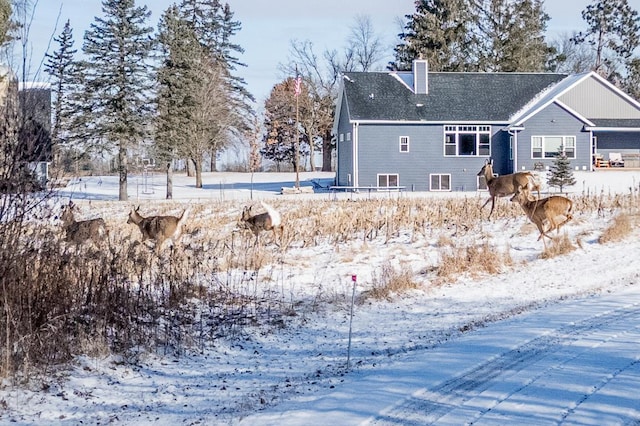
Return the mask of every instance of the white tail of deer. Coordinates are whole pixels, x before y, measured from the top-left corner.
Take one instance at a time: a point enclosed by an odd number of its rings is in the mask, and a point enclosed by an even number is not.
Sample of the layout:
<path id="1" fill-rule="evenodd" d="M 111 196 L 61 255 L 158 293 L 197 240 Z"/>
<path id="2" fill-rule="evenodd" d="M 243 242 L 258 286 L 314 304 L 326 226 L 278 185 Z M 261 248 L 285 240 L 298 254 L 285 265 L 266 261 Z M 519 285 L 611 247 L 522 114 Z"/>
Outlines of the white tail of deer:
<path id="1" fill-rule="evenodd" d="M 495 206 L 495 201 L 497 197 L 503 197 L 515 194 L 518 190 L 523 189 L 529 193 L 537 189 L 538 199 L 540 195 L 540 185 L 534 175 L 530 172 L 519 172 L 512 174 L 501 175 L 496 177 L 493 172 L 492 163 L 487 161 L 483 166 L 477 175 L 486 177 L 485 178 L 490 197 L 482 206 L 483 209 L 491 200 L 491 209 L 488 218 L 490 218 Z"/>
<path id="2" fill-rule="evenodd" d="M 74 243 L 80 245 L 90 240 L 96 247 L 100 247 L 100 244 L 108 240 L 108 232 L 105 221 L 101 218 L 97 218 L 83 221 L 76 221 L 74 215 L 74 210 L 78 210 L 76 206 L 71 200 L 68 205 L 63 205 L 62 210 L 61 218 L 65 235 L 65 241 Z"/>
<path id="3" fill-rule="evenodd" d="M 260 202 L 266 211 L 266 213 L 252 214 L 252 206 L 246 206 L 244 207 L 240 222 L 242 226 L 252 231 L 256 238 L 257 239 L 261 231 L 267 231 L 271 230 L 276 238 L 278 233 L 282 234 L 284 229 L 279 212 L 271 206 L 264 202 Z"/>
<path id="4" fill-rule="evenodd" d="M 528 194 L 522 190 L 518 190 L 511 199 L 512 202 L 518 202 L 528 217 L 536 226 L 540 233 L 538 240 L 542 239 L 546 250 L 546 243 L 543 237 L 552 238 L 548 233 L 554 230 L 559 231 L 560 227 L 572 219 L 572 214 L 573 202 L 567 198 L 560 196 L 553 196 L 541 199 L 530 199 Z M 548 225 L 548 229 L 545 229 L 545 225 Z"/>
<path id="5" fill-rule="evenodd" d="M 172 216 L 154 216 L 144 217 L 139 214 L 139 206 L 129 212 L 128 224 L 132 223 L 137 225 L 142 235 L 142 241 L 151 240 L 155 241 L 156 247 L 156 253 L 160 252 L 165 242 L 170 239 L 174 244 L 179 240 L 182 233 L 182 227 L 189 214 L 189 208 L 184 211 L 180 217 Z"/>

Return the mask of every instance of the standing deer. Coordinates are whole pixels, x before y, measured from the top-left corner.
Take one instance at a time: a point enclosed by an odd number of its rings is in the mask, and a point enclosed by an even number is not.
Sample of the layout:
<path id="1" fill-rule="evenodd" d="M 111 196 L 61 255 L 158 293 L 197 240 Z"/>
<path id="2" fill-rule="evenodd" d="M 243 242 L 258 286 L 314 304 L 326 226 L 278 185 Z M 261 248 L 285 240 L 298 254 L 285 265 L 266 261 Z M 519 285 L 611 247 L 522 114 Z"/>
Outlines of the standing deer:
<path id="1" fill-rule="evenodd" d="M 63 228 L 65 232 L 65 241 L 74 243 L 80 245 L 90 240 L 98 248 L 102 242 L 108 239 L 108 232 L 105 221 L 102 218 L 98 218 L 76 222 L 73 211 L 77 209 L 76 205 L 70 201 L 68 205 L 63 205 L 61 217 Z"/>
<path id="2" fill-rule="evenodd" d="M 139 206 L 129 213 L 127 224 L 136 224 L 142 233 L 142 241 L 150 240 L 154 240 L 156 244 L 156 253 L 160 252 L 165 241 L 171 239 L 173 243 L 179 240 L 182 232 L 182 227 L 188 216 L 189 209 L 184 210 L 180 217 L 170 216 L 154 216 L 144 217 L 139 214 Z"/>
<path id="3" fill-rule="evenodd" d="M 535 178 L 531 172 L 520 172 L 498 176 L 494 176 L 493 172 L 492 163 L 487 161 L 483 166 L 477 175 L 485 177 L 490 197 L 482 206 L 483 209 L 491 200 L 491 209 L 488 218 L 490 218 L 495 206 L 495 201 L 497 197 L 505 197 L 516 193 L 519 189 L 523 189 L 529 192 L 536 188 L 539 199 L 540 193 L 540 185 L 536 182 Z"/>
<path id="4" fill-rule="evenodd" d="M 570 199 L 560 196 L 553 196 L 542 199 L 531 200 L 529 196 L 523 189 L 519 189 L 510 200 L 513 202 L 518 202 L 528 217 L 537 227 L 540 233 L 538 240 L 542 239 L 546 250 L 546 244 L 544 237 L 551 239 L 553 238 L 547 233 L 554 230 L 558 233 L 560 227 L 572 219 L 572 213 L 573 203 Z M 548 224 L 548 229 L 545 230 L 545 224 Z"/>
<path id="5" fill-rule="evenodd" d="M 266 212 L 254 215 L 251 214 L 252 206 L 246 206 L 244 207 L 240 222 L 242 226 L 252 231 L 257 240 L 261 231 L 266 230 L 266 231 L 271 230 L 276 238 L 278 231 L 282 237 L 282 234 L 284 229 L 280 214 L 272 207 L 266 203 L 261 202 L 262 206 L 265 208 Z"/>

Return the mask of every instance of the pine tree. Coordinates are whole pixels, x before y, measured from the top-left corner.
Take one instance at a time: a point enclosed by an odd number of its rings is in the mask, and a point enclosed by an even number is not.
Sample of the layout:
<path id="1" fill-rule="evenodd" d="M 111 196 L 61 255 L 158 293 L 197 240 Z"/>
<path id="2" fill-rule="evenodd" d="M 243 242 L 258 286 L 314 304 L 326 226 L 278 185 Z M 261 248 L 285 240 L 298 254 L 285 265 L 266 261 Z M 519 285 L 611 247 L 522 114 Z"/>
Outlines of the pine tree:
<path id="1" fill-rule="evenodd" d="M 571 39 L 577 44 L 586 43 L 595 50 L 595 62 L 592 69 L 614 82 L 619 77 L 617 68 L 621 64 L 628 67 L 629 61 L 632 57 L 634 52 L 640 45 L 640 19 L 637 11 L 630 7 L 627 0 L 596 0 L 582 11 L 582 18 L 587 22 L 587 30 L 576 35 Z"/>
<path id="2" fill-rule="evenodd" d="M 95 142 L 105 141 L 105 149 L 116 148 L 118 155 L 117 160 L 119 176 L 119 199 L 123 201 L 127 200 L 127 150 L 145 137 L 149 128 L 150 114 L 151 69 L 149 58 L 154 41 L 151 37 L 153 29 L 145 25 L 151 13 L 146 6 L 137 7 L 134 0 L 103 0 L 102 7 L 104 18 L 96 17 L 84 36 L 83 51 L 87 57 L 86 90 L 90 109 L 95 119 L 92 124 L 92 135 Z"/>
<path id="3" fill-rule="evenodd" d="M 477 71 L 522 72 L 543 71 L 553 50 L 545 43 L 544 34 L 549 16 L 543 11 L 543 0 L 491 0 L 483 1 L 461 0 L 421 0 L 416 3 L 416 14 L 406 16 L 409 20 L 406 26 L 406 32 L 399 36 L 405 42 L 395 47 L 396 62 L 389 64 L 392 69 L 411 69 L 413 59 L 422 58 L 428 60 L 430 70 L 441 71 Z"/>
<path id="4" fill-rule="evenodd" d="M 558 187 L 561 193 L 565 187 L 575 185 L 576 181 L 572 171 L 570 161 L 561 148 L 549 170 L 547 182 L 549 186 Z"/>
<path id="5" fill-rule="evenodd" d="M 480 70 L 496 72 L 543 72 L 552 49 L 545 42 L 545 35 L 546 25 L 550 18 L 544 11 L 542 0 L 492 0 L 478 5 L 477 12 L 479 17 L 476 40 L 480 41 L 478 48 L 478 60 Z"/>
<path id="6" fill-rule="evenodd" d="M 44 70 L 51 76 L 52 110 L 52 122 L 51 135 L 53 150 L 53 167 L 59 167 L 61 159 L 60 150 L 65 141 L 72 142 L 74 132 L 74 125 L 77 109 L 73 102 L 73 94 L 77 87 L 78 82 L 76 73 L 80 67 L 74 58 L 77 51 L 74 47 L 73 31 L 70 22 L 67 20 L 60 35 L 53 39 L 60 47 L 52 54 L 45 54 L 47 61 L 44 65 Z"/>
<path id="7" fill-rule="evenodd" d="M 468 0 L 422 0 L 416 2 L 416 12 L 412 15 L 406 15 L 408 22 L 405 27 L 405 32 L 399 35 L 403 42 L 395 47 L 395 61 L 390 64 L 390 69 L 401 70 L 411 70 L 413 60 L 420 58 L 428 60 L 430 70 L 437 71 L 463 71 L 472 69 L 473 54 L 470 49 L 473 45 L 470 38 L 474 21 Z"/>

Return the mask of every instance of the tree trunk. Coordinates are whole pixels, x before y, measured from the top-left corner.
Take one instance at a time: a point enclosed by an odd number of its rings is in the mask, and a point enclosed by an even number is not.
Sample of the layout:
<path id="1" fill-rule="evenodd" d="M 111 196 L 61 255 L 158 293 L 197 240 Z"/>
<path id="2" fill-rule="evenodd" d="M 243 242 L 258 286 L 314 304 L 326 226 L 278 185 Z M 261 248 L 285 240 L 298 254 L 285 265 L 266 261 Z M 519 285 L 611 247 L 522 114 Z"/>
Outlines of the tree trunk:
<path id="1" fill-rule="evenodd" d="M 173 172 L 172 161 L 168 161 L 167 166 L 167 178 L 166 195 L 166 199 L 172 199 L 173 185 Z"/>
<path id="2" fill-rule="evenodd" d="M 191 159 L 187 159 L 186 165 L 187 171 L 187 176 L 190 177 L 194 177 L 195 175 L 195 165 L 193 160 Z"/>
<path id="3" fill-rule="evenodd" d="M 310 161 L 310 167 L 312 172 L 316 171 L 315 160 L 315 150 L 314 137 L 313 135 L 309 135 L 310 157 L 309 155 Z"/>
<path id="4" fill-rule="evenodd" d="M 332 149 L 331 136 L 331 132 L 332 131 L 328 130 L 323 138 L 323 160 L 322 171 L 328 172 L 332 171 Z"/>
<path id="5" fill-rule="evenodd" d="M 193 165 L 194 163 L 196 182 L 195 187 L 198 188 L 202 188 L 203 184 L 202 183 L 202 160 L 193 160 Z"/>
<path id="6" fill-rule="evenodd" d="M 211 154 L 210 165 L 210 171 L 213 172 L 217 171 L 217 152 L 215 149 L 211 151 L 210 156 Z"/>
<path id="7" fill-rule="evenodd" d="M 127 153 L 122 143 L 121 143 L 119 147 L 118 156 L 119 183 L 119 201 L 128 201 L 127 180 Z"/>

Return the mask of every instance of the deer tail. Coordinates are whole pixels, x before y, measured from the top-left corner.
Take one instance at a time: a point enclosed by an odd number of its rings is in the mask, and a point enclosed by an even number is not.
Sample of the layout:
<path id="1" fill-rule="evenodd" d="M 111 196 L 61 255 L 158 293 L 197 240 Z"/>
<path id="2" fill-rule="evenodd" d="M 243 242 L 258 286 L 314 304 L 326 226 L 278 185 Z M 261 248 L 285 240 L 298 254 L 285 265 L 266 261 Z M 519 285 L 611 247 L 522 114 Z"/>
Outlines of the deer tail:
<path id="1" fill-rule="evenodd" d="M 281 217 L 278 211 L 273 208 L 273 207 L 262 201 L 261 202 L 262 206 L 266 209 L 271 219 L 273 227 L 277 227 L 281 225 Z"/>

